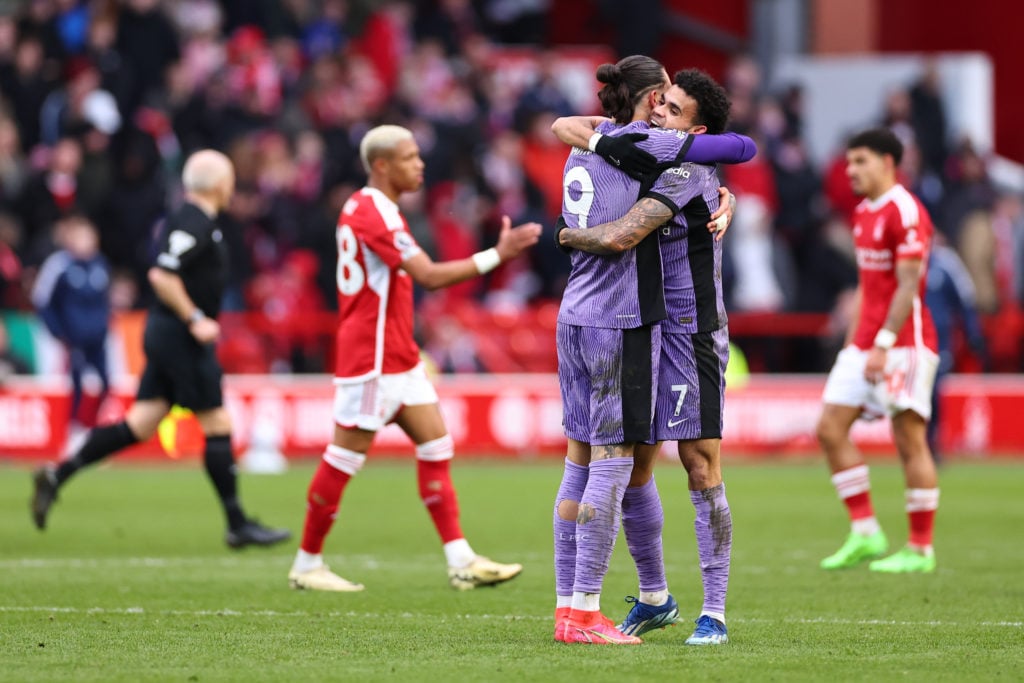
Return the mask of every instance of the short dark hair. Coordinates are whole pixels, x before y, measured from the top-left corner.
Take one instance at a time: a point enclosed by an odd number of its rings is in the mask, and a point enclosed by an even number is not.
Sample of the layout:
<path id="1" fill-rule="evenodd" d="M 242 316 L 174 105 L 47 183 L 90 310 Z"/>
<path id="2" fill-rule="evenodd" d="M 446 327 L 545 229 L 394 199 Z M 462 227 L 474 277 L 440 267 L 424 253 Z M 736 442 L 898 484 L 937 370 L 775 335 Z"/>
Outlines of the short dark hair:
<path id="1" fill-rule="evenodd" d="M 674 84 L 682 89 L 697 102 L 697 113 L 694 125 L 703 125 L 707 127 L 707 132 L 711 134 L 719 134 L 724 132 L 729 118 L 731 104 L 725 89 L 719 84 L 707 73 L 698 69 L 685 69 L 675 73 L 673 79 Z"/>
<path id="2" fill-rule="evenodd" d="M 622 125 L 632 120 L 636 106 L 646 93 L 664 84 L 664 68 L 658 61 L 643 55 L 632 55 L 621 60 L 615 64 L 606 63 L 598 67 L 595 78 L 606 85 L 597 93 L 605 114 Z"/>
<path id="3" fill-rule="evenodd" d="M 904 147 L 898 137 L 889 128 L 873 128 L 858 133 L 849 139 L 847 146 L 847 150 L 864 147 L 880 155 L 890 155 L 897 166 L 901 163 Z"/>

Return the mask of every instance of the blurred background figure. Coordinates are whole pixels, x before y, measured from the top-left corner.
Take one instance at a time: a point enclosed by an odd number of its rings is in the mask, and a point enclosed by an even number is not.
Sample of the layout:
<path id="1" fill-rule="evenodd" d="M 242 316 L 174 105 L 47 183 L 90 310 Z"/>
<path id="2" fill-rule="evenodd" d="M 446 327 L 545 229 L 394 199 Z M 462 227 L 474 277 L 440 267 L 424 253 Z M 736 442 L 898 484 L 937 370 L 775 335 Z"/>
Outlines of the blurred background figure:
<path id="1" fill-rule="evenodd" d="M 56 240 L 60 248 L 46 259 L 41 268 L 32 292 L 32 302 L 50 333 L 63 344 L 67 351 L 72 382 L 71 420 L 69 443 L 96 424 L 96 415 L 109 389 L 106 349 L 111 309 L 109 293 L 111 277 L 106 258 L 99 252 L 99 238 L 95 226 L 82 215 L 72 214 L 61 219 L 57 225 Z M 100 391 L 96 401 L 90 402 L 88 410 L 83 409 L 84 377 L 89 369 L 95 372 L 100 382 Z"/>
<path id="2" fill-rule="evenodd" d="M 932 414 L 927 430 L 928 442 L 937 463 L 942 457 L 937 448 L 941 419 L 941 387 L 943 379 L 955 369 L 954 348 L 959 334 L 980 361 L 983 369 L 988 369 L 987 347 L 979 317 L 974 287 L 966 268 L 954 249 L 950 247 L 941 233 L 937 232 L 928 266 L 926 304 L 931 311 L 938 341 L 939 362 L 932 397 Z"/>
<path id="3" fill-rule="evenodd" d="M 12 375 L 28 374 L 30 370 L 28 363 L 17 354 L 11 347 L 10 339 L 6 324 L 2 318 L 0 318 L 0 387 L 2 387 Z"/>

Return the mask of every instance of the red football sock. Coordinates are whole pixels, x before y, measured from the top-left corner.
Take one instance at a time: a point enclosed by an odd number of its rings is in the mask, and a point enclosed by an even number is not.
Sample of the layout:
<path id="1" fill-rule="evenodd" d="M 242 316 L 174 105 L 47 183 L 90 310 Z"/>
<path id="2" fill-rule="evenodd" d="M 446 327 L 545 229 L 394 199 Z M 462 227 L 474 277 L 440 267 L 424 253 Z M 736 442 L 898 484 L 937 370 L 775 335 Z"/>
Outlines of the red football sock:
<path id="1" fill-rule="evenodd" d="M 321 460 L 309 486 L 307 498 L 307 511 L 301 545 L 303 551 L 313 554 L 321 553 L 324 541 L 332 526 L 338 509 L 343 491 L 351 476 Z"/>
<path id="2" fill-rule="evenodd" d="M 934 522 L 936 510 L 928 510 L 912 511 L 908 512 L 909 522 L 909 544 L 915 546 L 924 548 L 932 545 L 933 537 Z"/>
<path id="3" fill-rule="evenodd" d="M 420 495 L 444 544 L 464 537 L 460 528 L 458 503 L 456 493 L 450 477 L 449 468 L 450 460 L 433 461 L 417 460 L 417 470 Z"/>
<path id="4" fill-rule="evenodd" d="M 842 499 L 847 508 L 851 521 L 873 517 L 874 515 L 869 491 L 865 491 Z"/>
<path id="5" fill-rule="evenodd" d="M 874 515 L 870 497 L 869 471 L 867 465 L 858 465 L 832 474 L 832 482 L 836 489 L 837 493 L 847 508 L 851 521 L 873 518 Z"/>

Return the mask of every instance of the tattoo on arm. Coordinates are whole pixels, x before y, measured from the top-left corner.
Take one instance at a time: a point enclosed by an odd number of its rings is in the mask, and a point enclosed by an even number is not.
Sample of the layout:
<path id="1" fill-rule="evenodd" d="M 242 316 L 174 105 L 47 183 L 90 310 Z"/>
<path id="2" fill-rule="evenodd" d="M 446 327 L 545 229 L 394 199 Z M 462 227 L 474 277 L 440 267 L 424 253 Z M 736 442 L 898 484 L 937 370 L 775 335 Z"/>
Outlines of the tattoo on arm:
<path id="1" fill-rule="evenodd" d="M 913 307 L 913 301 L 919 290 L 922 260 L 916 259 L 902 259 L 896 262 L 895 271 L 897 282 L 897 288 L 892 298 L 883 327 L 886 329 L 899 332 L 910 314 Z"/>
<path id="2" fill-rule="evenodd" d="M 625 216 L 613 221 L 584 229 L 564 229 L 560 236 L 561 243 L 566 246 L 593 254 L 606 255 L 620 253 L 634 247 L 654 230 L 673 217 L 673 211 L 661 201 L 651 198 L 643 198 L 636 203 Z"/>
<path id="3" fill-rule="evenodd" d="M 608 445 L 596 445 L 591 447 L 591 461 L 607 460 L 608 459 L 626 457 L 633 457 L 634 443 L 628 441 L 628 443 Z"/>

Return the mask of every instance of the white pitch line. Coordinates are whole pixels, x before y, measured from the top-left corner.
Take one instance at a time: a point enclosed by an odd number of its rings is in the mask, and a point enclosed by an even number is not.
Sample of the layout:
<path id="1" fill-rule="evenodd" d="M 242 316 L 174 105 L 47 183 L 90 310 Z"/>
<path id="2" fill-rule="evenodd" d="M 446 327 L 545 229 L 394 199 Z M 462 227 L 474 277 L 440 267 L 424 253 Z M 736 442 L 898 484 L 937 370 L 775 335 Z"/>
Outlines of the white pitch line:
<path id="1" fill-rule="evenodd" d="M 420 619 L 426 617 L 433 619 L 524 621 L 550 621 L 551 615 L 452 614 L 446 615 L 407 612 L 397 613 L 382 613 L 347 611 L 310 612 L 305 611 L 249 610 L 222 609 L 218 610 L 159 610 L 140 607 L 115 608 L 93 607 L 85 608 L 53 606 L 0 606 L 0 613 L 47 613 L 51 614 L 184 616 L 191 617 L 215 616 L 246 617 L 281 617 L 304 618 L 319 617 L 376 619 L 395 618 Z M 910 620 L 808 618 L 787 618 L 776 620 L 760 618 L 734 618 L 729 618 L 729 623 L 762 624 L 824 624 L 829 625 L 943 627 L 987 627 L 1024 628 L 1024 621 L 985 621 L 966 624 L 951 621 L 935 620 L 914 621 Z"/>
<path id="2" fill-rule="evenodd" d="M 0 569 L 106 569 L 110 568 L 161 569 L 180 567 L 210 566 L 230 568 L 245 567 L 289 567 L 294 555 L 261 553 L 223 556 L 163 557 L 128 557 L 8 558 L 0 559 Z M 438 568 L 445 561 L 440 553 L 401 557 L 385 558 L 379 555 L 330 553 L 325 558 L 333 564 L 373 570 L 398 568 L 402 570 L 428 568 Z M 795 568 L 790 567 L 782 569 L 748 564 L 741 567 L 733 567 L 733 572 L 757 574 L 778 573 L 797 573 Z M 520 553 L 514 555 L 517 562 L 550 566 L 552 559 L 550 554 L 530 553 Z M 697 574 L 700 568 L 695 564 L 685 566 L 669 562 L 665 569 L 673 576 Z"/>

